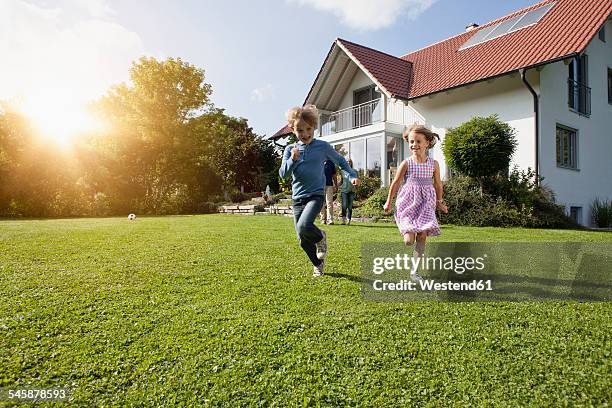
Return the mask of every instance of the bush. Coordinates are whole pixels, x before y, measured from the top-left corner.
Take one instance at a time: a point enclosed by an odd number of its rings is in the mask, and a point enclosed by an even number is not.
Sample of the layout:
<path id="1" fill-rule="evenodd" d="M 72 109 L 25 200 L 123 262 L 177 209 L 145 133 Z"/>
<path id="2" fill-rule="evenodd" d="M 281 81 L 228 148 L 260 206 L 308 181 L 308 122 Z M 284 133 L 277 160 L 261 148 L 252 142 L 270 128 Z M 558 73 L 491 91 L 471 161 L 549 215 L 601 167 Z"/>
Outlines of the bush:
<path id="1" fill-rule="evenodd" d="M 353 215 L 357 217 L 379 218 L 390 217 L 392 216 L 392 213 L 384 214 L 383 207 L 388 197 L 389 187 L 384 187 L 380 188 L 374 192 L 358 207 L 353 209 Z"/>
<path id="2" fill-rule="evenodd" d="M 197 210 L 198 213 L 202 214 L 206 214 L 217 213 L 219 208 L 219 204 L 215 202 L 207 201 L 208 202 L 203 202 L 199 203 Z"/>
<path id="3" fill-rule="evenodd" d="M 607 228 L 612 227 L 612 201 L 608 200 L 601 200 L 598 198 L 596 198 L 591 205 L 591 209 L 592 219 L 593 223 L 598 227 L 603 228 Z"/>
<path id="4" fill-rule="evenodd" d="M 360 180 L 361 182 L 359 186 L 354 188 L 354 192 L 356 193 L 356 200 L 363 200 L 369 197 L 375 192 L 381 188 L 381 181 L 380 177 L 369 177 L 364 175 L 362 178 L 360 174 Z"/>
<path id="5" fill-rule="evenodd" d="M 446 161 L 450 168 L 461 174 L 475 178 L 480 181 L 481 193 L 484 189 L 483 184 L 484 179 L 508 169 L 511 157 L 517 145 L 514 129 L 507 124 L 499 120 L 497 114 L 486 117 L 475 117 L 459 126 L 448 130 L 445 137 L 442 147 Z"/>
<path id="6" fill-rule="evenodd" d="M 239 203 L 250 199 L 251 197 L 249 194 L 241 192 L 240 190 L 234 189 L 229 192 L 229 198 L 232 203 Z"/>
<path id="7" fill-rule="evenodd" d="M 444 198 L 449 210 L 448 214 L 439 213 L 440 222 L 460 225 L 481 226 L 493 226 L 508 227 L 513 226 L 551 228 L 564 228 L 577 226 L 570 218 L 565 215 L 564 207 L 554 203 L 554 198 L 545 188 L 535 187 L 535 181 L 528 177 L 534 173 L 529 171 L 521 173 L 515 170 L 510 177 L 505 179 L 501 177 L 489 180 L 488 185 L 489 191 L 495 191 L 495 194 L 487 193 L 481 195 L 479 182 L 466 176 L 456 176 L 447 181 L 444 186 Z"/>

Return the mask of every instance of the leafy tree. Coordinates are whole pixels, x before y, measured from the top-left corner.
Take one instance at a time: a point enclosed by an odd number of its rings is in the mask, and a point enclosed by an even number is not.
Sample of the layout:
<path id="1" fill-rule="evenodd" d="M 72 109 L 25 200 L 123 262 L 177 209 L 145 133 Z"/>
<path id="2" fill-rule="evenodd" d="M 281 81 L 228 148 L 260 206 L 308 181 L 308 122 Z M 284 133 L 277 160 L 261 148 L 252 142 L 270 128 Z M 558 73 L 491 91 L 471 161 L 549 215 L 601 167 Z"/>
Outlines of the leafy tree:
<path id="1" fill-rule="evenodd" d="M 484 190 L 484 182 L 488 177 L 493 176 L 502 171 L 508 171 L 510 159 L 515 150 L 517 144 L 514 129 L 507 124 L 499 120 L 497 114 L 486 117 L 475 117 L 459 126 L 448 130 L 442 146 L 446 161 L 450 168 L 460 173 L 479 180 L 481 195 Z"/>
<path id="2" fill-rule="evenodd" d="M 117 207 L 124 211 L 137 210 L 157 213 L 168 200 L 178 199 L 178 195 L 187 196 L 189 190 L 193 190 L 196 177 L 192 171 L 199 166 L 194 160 L 197 155 L 197 140 L 190 132 L 189 121 L 210 108 L 211 86 L 205 82 L 204 71 L 184 62 L 180 58 L 161 61 L 151 58 L 142 58 L 130 68 L 131 84 L 121 84 L 112 88 L 96 105 L 98 112 L 112 124 L 112 130 L 96 140 L 96 149 L 101 152 L 100 159 L 104 162 L 108 177 L 92 178 L 100 191 L 107 191 Z"/>

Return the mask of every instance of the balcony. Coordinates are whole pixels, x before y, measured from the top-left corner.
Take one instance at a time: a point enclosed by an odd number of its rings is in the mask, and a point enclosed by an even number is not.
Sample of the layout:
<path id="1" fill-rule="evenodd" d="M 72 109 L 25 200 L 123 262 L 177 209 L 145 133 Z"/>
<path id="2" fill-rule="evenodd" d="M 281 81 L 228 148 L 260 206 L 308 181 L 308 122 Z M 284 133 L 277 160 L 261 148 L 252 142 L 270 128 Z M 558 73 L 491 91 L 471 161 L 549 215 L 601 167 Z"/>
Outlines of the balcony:
<path id="1" fill-rule="evenodd" d="M 321 136 L 326 136 L 371 125 L 377 123 L 385 121 L 402 125 L 407 125 L 415 123 L 425 123 L 425 120 L 415 111 L 411 108 L 398 101 L 388 102 L 386 105 L 386 115 L 383 115 L 384 100 L 380 98 L 334 112 L 326 114 L 322 113 L 320 118 L 321 128 Z"/>
<path id="2" fill-rule="evenodd" d="M 591 88 L 582 83 L 575 81 L 572 79 L 568 79 L 568 104 L 570 109 L 576 112 L 581 115 L 590 116 L 591 112 Z"/>
<path id="3" fill-rule="evenodd" d="M 325 136 L 373 124 L 381 121 L 380 106 L 382 105 L 380 99 L 370 101 L 337 111 L 330 114 L 321 114 L 321 135 Z"/>

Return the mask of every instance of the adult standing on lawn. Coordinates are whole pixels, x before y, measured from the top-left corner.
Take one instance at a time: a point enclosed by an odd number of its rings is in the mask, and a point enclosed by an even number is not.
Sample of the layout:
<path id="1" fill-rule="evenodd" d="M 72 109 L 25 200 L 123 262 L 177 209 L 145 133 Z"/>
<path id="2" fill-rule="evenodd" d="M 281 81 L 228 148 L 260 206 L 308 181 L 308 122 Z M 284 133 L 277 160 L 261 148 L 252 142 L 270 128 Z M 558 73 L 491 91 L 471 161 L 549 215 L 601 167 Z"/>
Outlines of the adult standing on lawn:
<path id="1" fill-rule="evenodd" d="M 329 159 L 324 162 L 324 169 L 325 181 L 324 192 L 325 200 L 322 206 L 320 214 L 320 219 L 322 224 L 333 224 L 334 210 L 333 212 L 334 195 L 338 189 L 338 186 L 336 174 L 336 165 Z"/>
<path id="2" fill-rule="evenodd" d="M 352 216 L 353 203 L 355 196 L 354 188 L 350 180 L 350 174 L 345 170 L 341 170 L 341 180 L 340 187 L 342 208 L 341 215 L 341 221 L 343 225 L 345 224 L 350 225 Z M 353 167 L 352 159 L 348 159 L 348 163 L 351 168 Z"/>
<path id="3" fill-rule="evenodd" d="M 296 232 L 301 246 L 314 266 L 313 276 L 323 276 L 325 261 L 327 254 L 327 241 L 325 233 L 313 224 L 321 209 L 324 197 L 324 173 L 323 162 L 328 159 L 350 174 L 352 184 L 358 186 L 360 181 L 357 174 L 348 164 L 344 158 L 327 142 L 313 138 L 315 129 L 318 125 L 318 112 L 314 104 L 290 109 L 287 113 L 288 124 L 298 139 L 297 143 L 288 145 L 284 150 L 282 162 L 279 172 L 280 177 L 284 179 L 292 177 L 292 192 L 294 219 Z"/>

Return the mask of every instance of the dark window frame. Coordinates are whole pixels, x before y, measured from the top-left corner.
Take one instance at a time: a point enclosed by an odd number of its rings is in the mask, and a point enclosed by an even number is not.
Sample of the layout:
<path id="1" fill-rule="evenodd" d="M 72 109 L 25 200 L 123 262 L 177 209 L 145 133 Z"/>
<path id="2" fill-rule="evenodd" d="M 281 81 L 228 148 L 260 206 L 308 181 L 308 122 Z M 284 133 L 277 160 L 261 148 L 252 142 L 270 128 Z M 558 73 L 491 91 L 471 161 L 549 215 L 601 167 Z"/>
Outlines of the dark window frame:
<path id="1" fill-rule="evenodd" d="M 598 37 L 602 42 L 606 42 L 606 33 L 605 26 L 604 24 L 598 32 Z"/>
<path id="2" fill-rule="evenodd" d="M 588 75 L 588 55 L 583 54 L 573 59 L 568 66 L 568 105 L 570 110 L 582 116 L 589 117 L 591 113 L 591 89 L 588 85 L 589 80 Z"/>
<path id="3" fill-rule="evenodd" d="M 556 162 L 557 167 L 567 169 L 579 171 L 578 155 L 579 151 L 578 147 L 579 133 L 577 129 L 557 123 L 556 125 L 555 138 Z M 559 130 L 569 133 L 568 139 L 566 140 L 560 136 Z M 567 147 L 567 155 L 568 159 L 566 164 L 564 159 L 565 155 L 565 150 Z"/>
<path id="4" fill-rule="evenodd" d="M 577 223 L 578 224 L 582 224 L 583 208 L 582 206 L 570 206 L 569 213 L 569 217 Z"/>
<path id="5" fill-rule="evenodd" d="M 607 70 L 608 91 L 608 103 L 611 104 L 612 104 L 612 68 L 608 67 Z"/>

